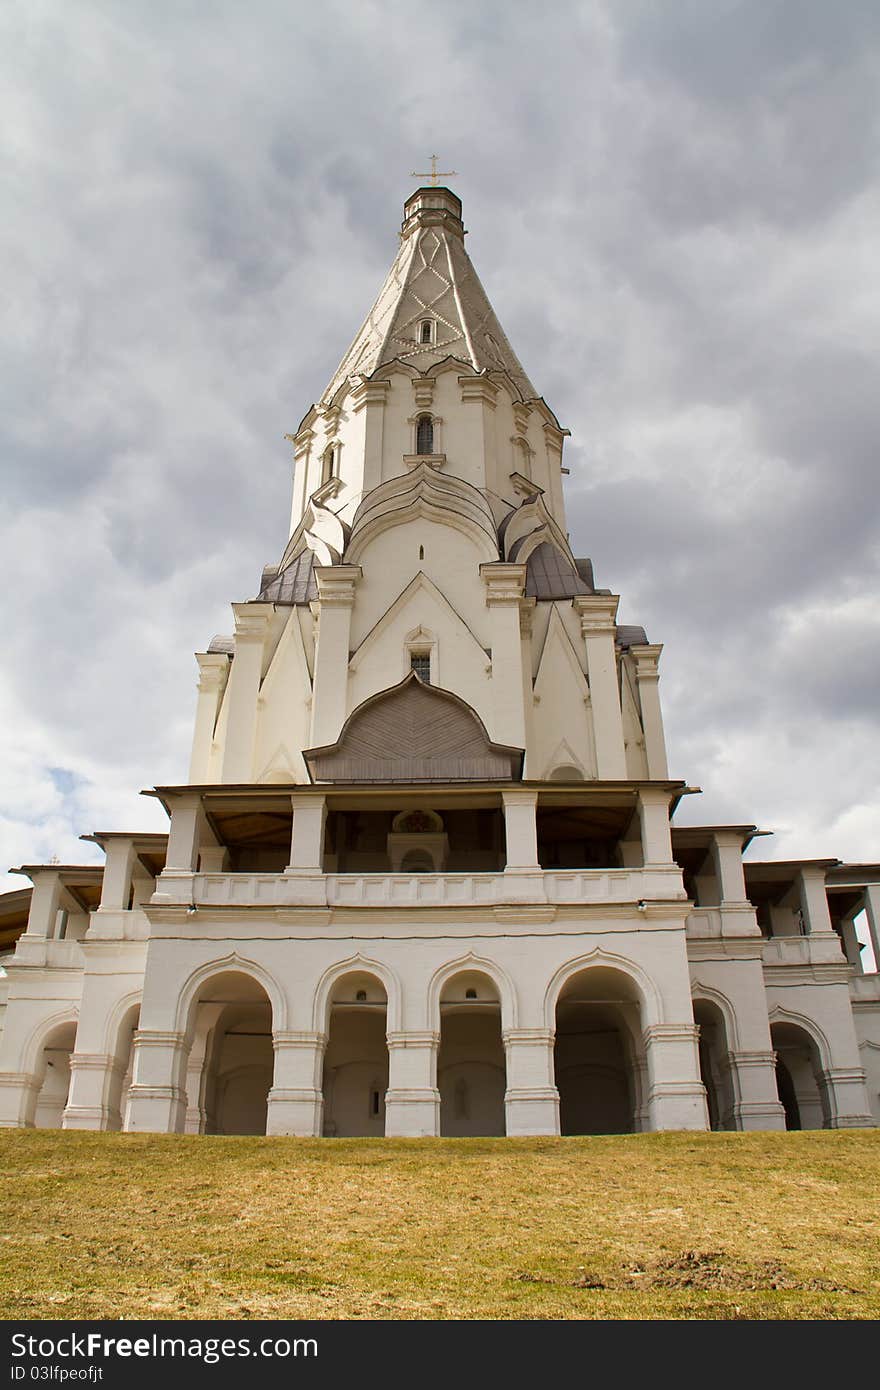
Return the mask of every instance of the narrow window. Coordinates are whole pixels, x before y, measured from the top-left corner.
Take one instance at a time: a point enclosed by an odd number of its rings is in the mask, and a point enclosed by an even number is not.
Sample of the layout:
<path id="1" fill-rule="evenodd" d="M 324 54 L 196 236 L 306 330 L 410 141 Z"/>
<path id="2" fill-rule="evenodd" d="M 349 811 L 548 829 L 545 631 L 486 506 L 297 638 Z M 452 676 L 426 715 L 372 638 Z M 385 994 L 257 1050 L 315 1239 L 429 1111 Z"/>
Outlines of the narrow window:
<path id="1" fill-rule="evenodd" d="M 410 668 L 420 679 L 424 684 L 430 684 L 430 653 L 424 652 L 410 652 Z"/>
<path id="2" fill-rule="evenodd" d="M 378 1116 L 380 1112 L 380 1092 L 376 1089 L 371 1090 L 370 1106 L 371 1114 L 374 1116 Z"/>
<path id="3" fill-rule="evenodd" d="M 365 990 L 358 990 L 356 993 L 356 1002 L 366 1002 L 367 998 L 367 994 Z"/>
<path id="4" fill-rule="evenodd" d="M 430 344 L 432 341 L 432 324 L 430 320 L 426 320 L 421 323 L 420 339 L 422 344 Z"/>
<path id="5" fill-rule="evenodd" d="M 419 560 L 424 560 L 425 556 L 424 555 L 424 546 L 420 544 L 419 551 Z"/>
<path id="6" fill-rule="evenodd" d="M 322 485 L 328 482 L 333 478 L 338 476 L 338 446 L 332 445 L 325 450 L 322 461 Z"/>
<path id="7" fill-rule="evenodd" d="M 416 454 L 421 455 L 429 455 L 433 453 L 434 445 L 433 419 L 427 415 L 419 417 L 417 429 L 417 441 Z"/>

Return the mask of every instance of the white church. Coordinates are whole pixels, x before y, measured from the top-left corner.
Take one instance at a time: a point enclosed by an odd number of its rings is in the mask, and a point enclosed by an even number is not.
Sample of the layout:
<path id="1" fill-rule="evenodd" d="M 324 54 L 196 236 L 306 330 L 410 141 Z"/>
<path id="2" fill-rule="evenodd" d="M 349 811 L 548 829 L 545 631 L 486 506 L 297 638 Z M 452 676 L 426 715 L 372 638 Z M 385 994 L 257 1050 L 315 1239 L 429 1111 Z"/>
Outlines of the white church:
<path id="1" fill-rule="evenodd" d="M 668 770 L 659 689 L 660 646 L 617 620 L 618 598 L 569 547 L 563 491 L 565 430 L 523 371 L 466 253 L 460 199 L 444 186 L 423 186 L 406 201 L 398 254 L 372 309 L 329 385 L 292 437 L 295 463 L 290 538 L 280 562 L 264 570 L 255 598 L 232 604 L 231 629 L 197 655 L 199 678 L 189 781 L 152 790 L 169 815 L 168 834 L 95 831 L 104 865 L 23 865 L 30 885 L 0 898 L 0 1125 L 144 1132 L 329 1136 L 536 1135 L 874 1126 L 880 1115 L 880 865 L 742 859 L 755 825 L 675 826 L 675 810 L 692 789 Z M 855 919 L 868 922 L 871 940 L 862 948 Z"/>

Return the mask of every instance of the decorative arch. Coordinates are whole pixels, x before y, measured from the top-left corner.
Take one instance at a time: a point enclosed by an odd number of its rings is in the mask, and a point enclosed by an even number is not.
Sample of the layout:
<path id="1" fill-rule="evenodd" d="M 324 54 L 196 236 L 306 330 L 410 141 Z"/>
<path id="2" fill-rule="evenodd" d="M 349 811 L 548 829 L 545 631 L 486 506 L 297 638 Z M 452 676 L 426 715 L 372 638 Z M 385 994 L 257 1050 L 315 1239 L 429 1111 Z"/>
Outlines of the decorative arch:
<path id="1" fill-rule="evenodd" d="M 447 690 L 423 684 L 412 671 L 396 685 L 367 698 L 349 715 L 335 744 L 304 750 L 303 755 L 313 782 L 443 782 L 481 780 L 515 780 L 521 776 L 523 750 L 492 742 L 479 716 L 462 698 Z"/>
<path id="2" fill-rule="evenodd" d="M 41 1053 L 50 1035 L 58 1028 L 72 1023 L 78 1026 L 79 1012 L 77 1005 L 71 1005 L 36 1024 L 29 1035 L 22 1053 L 23 1060 L 22 1069 L 25 1073 L 33 1074 L 39 1064 Z"/>
<path id="3" fill-rule="evenodd" d="M 401 1031 L 402 1023 L 402 990 L 399 978 L 391 968 L 383 963 L 358 953 L 327 968 L 318 981 L 314 994 L 312 1027 L 316 1033 L 327 1034 L 331 994 L 336 983 L 346 975 L 359 972 L 375 975 L 385 989 L 387 1001 L 387 1032 Z"/>
<path id="4" fill-rule="evenodd" d="M 832 1064 L 832 1052 L 827 1037 L 822 1029 L 814 1020 L 776 1004 L 769 1012 L 768 1016 L 770 1027 L 775 1023 L 782 1024 L 788 1024 L 800 1028 L 816 1046 L 823 1071 L 829 1069 Z"/>
<path id="5" fill-rule="evenodd" d="M 485 957 L 469 952 L 439 967 L 431 978 L 428 988 L 428 1026 L 439 1033 L 440 1025 L 440 999 L 444 986 L 457 975 L 469 971 L 481 972 L 490 978 L 498 991 L 501 1006 L 502 1030 L 518 1027 L 518 1006 L 515 988 L 509 975 L 501 966 Z"/>
<path id="6" fill-rule="evenodd" d="M 472 541 L 481 562 L 497 562 L 499 557 L 494 518 L 486 500 L 478 490 L 462 479 L 446 474 L 440 475 L 426 462 L 416 464 L 409 472 L 391 479 L 371 491 L 358 508 L 354 517 L 345 553 L 345 564 L 358 564 L 370 543 L 385 531 L 415 519 L 427 518 L 442 525 L 455 527 Z"/>
<path id="7" fill-rule="evenodd" d="M 722 1016 L 729 1048 L 735 1051 L 739 1049 L 739 1037 L 735 1009 L 728 997 L 718 990 L 695 979 L 692 983 L 691 993 L 693 1002 L 701 1001 L 714 1005 Z"/>
<path id="8" fill-rule="evenodd" d="M 107 1055 L 116 1055 L 120 1030 L 128 1013 L 132 1011 L 135 1007 L 140 1008 L 142 1004 L 142 990 L 138 989 L 130 992 L 117 1001 L 108 1015 L 105 1027 L 103 1049 Z"/>
<path id="9" fill-rule="evenodd" d="M 632 980 L 639 994 L 639 1001 L 643 1010 L 642 1023 L 644 1028 L 663 1022 L 662 997 L 651 979 L 641 967 L 629 959 L 596 947 L 591 951 L 567 962 L 558 968 L 548 984 L 544 1000 L 544 1011 L 545 1025 L 552 1033 L 555 1029 L 556 1008 L 562 991 L 569 980 L 583 971 L 599 967 L 617 970 Z"/>
<path id="10" fill-rule="evenodd" d="M 194 970 L 184 983 L 179 993 L 175 1017 L 175 1030 L 180 1033 L 188 1032 L 192 1007 L 202 986 L 215 976 L 231 972 L 243 974 L 251 978 L 263 988 L 270 1002 L 273 1033 L 287 1029 L 287 1001 L 274 977 L 259 963 L 246 958 L 234 951 L 221 958 L 216 958 Z"/>

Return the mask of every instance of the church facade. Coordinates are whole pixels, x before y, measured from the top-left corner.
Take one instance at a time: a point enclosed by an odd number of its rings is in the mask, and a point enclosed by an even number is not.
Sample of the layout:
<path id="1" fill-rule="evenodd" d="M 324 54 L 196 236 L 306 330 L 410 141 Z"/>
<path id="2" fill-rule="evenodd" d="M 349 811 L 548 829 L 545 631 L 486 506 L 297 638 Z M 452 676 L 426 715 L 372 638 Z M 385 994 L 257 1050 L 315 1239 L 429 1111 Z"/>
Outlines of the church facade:
<path id="1" fill-rule="evenodd" d="M 31 886 L 0 898 L 0 1124 L 159 1132 L 319 1135 L 541 1135 L 675 1129 L 769 1129 L 880 1124 L 880 866 L 744 859 L 755 825 L 675 826 L 674 811 L 692 789 L 668 769 L 659 688 L 660 649 L 640 628 L 617 623 L 618 599 L 569 548 L 563 492 L 565 430 L 524 373 L 465 251 L 460 199 L 433 185 L 406 200 L 399 252 L 377 301 L 326 391 L 292 436 L 295 461 L 290 541 L 252 600 L 232 604 L 233 629 L 198 654 L 199 682 L 189 781 L 153 790 L 169 814 L 168 835 L 96 831 L 104 865 L 24 865 Z M 855 922 L 864 911 L 874 948 L 868 970 Z"/>

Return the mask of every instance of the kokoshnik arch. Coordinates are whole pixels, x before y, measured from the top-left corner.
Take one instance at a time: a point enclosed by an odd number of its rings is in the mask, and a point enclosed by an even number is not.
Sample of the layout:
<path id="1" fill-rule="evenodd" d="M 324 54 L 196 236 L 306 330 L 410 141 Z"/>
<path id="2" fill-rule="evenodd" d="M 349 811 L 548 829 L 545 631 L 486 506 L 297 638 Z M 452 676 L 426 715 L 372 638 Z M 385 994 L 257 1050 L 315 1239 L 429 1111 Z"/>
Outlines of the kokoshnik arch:
<path id="1" fill-rule="evenodd" d="M 33 886 L 0 898 L 0 940 L 7 996 L 0 1060 L 0 1124 L 96 1129 L 318 1135 L 494 1135 L 871 1125 L 880 1119 L 880 987 L 862 965 L 855 918 L 865 911 L 880 960 L 880 868 L 835 861 L 743 862 L 754 825 L 675 828 L 670 820 L 688 785 L 669 775 L 658 687 L 659 645 L 617 619 L 618 600 L 569 549 L 562 484 L 565 430 L 522 370 L 466 254 L 459 198 L 431 185 L 406 200 L 399 252 L 379 296 L 327 389 L 292 437 L 295 463 L 290 537 L 280 562 L 264 570 L 255 599 L 232 604 L 234 628 L 198 654 L 199 684 L 189 782 L 155 789 L 170 817 L 169 834 L 95 833 L 105 866 L 25 865 Z"/>

